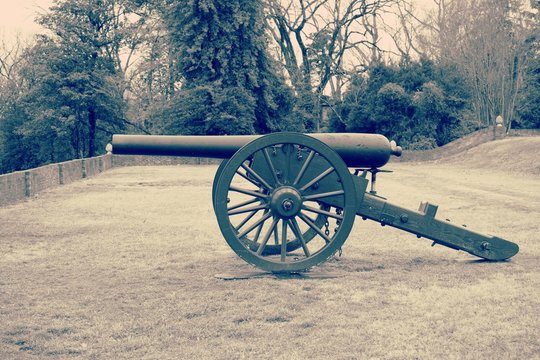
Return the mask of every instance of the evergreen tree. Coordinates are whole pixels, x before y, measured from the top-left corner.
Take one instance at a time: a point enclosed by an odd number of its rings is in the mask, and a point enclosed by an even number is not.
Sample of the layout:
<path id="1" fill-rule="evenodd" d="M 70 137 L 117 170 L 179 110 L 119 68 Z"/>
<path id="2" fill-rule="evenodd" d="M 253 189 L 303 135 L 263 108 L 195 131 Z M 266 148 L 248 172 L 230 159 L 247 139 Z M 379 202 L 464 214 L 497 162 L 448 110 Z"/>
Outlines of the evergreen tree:
<path id="1" fill-rule="evenodd" d="M 96 155 L 98 130 L 103 130 L 107 133 L 120 129 L 126 124 L 122 123 L 124 107 L 122 88 L 122 77 L 116 56 L 124 38 L 121 33 L 122 25 L 119 14 L 128 11 L 122 6 L 129 3 L 128 1 L 103 0 L 86 0 L 80 1 L 62 0 L 52 7 L 50 12 L 41 17 L 40 23 L 52 32 L 52 37 L 44 36 L 38 45 L 48 50 L 48 56 L 43 60 L 45 69 L 50 75 L 44 83 L 38 84 L 36 91 L 41 91 L 40 86 L 54 91 L 49 93 L 43 91 L 38 95 L 42 97 L 36 104 L 42 103 L 53 111 L 63 109 L 64 113 L 58 116 L 58 121 L 66 121 L 71 128 L 72 144 L 78 156 L 92 156 Z"/>
<path id="2" fill-rule="evenodd" d="M 536 58 L 531 59 L 531 63 L 529 66 L 529 76 L 519 99 L 518 114 L 518 119 L 515 123 L 514 126 L 518 128 L 540 128 L 540 56 L 536 54 Z"/>
<path id="3" fill-rule="evenodd" d="M 402 61 L 399 67 L 377 64 L 372 67 L 368 73 L 354 78 L 344 96 L 344 100 L 338 107 L 338 114 L 332 116 L 331 123 L 334 131 L 343 131 L 381 133 L 397 141 L 403 146 L 410 149 L 426 149 L 442 145 L 478 128 L 474 123 L 468 99 L 470 95 L 466 85 L 454 68 L 438 66 L 429 61 L 422 60 L 414 63 Z"/>
<path id="4" fill-rule="evenodd" d="M 188 0 L 175 3 L 168 19 L 173 46 L 178 49 L 178 68 L 183 77 L 183 85 L 172 104 L 170 113 L 165 115 L 165 131 L 218 134 L 265 132 L 294 128 L 298 129 L 290 119 L 293 95 L 291 90 L 285 86 L 282 78 L 277 75 L 274 62 L 268 54 L 261 3 L 256 1 L 246 0 Z M 202 101 L 207 105 L 188 111 L 180 107 Z"/>
<path id="5" fill-rule="evenodd" d="M 2 105 L 3 109 L 1 116 L 5 152 L 3 167 L 9 171 L 38 166 L 46 163 L 62 161 L 80 157 L 93 156 L 104 150 L 111 134 L 123 130 L 129 122 L 124 118 L 125 104 L 123 96 L 125 90 L 124 69 L 121 64 L 120 54 L 133 32 L 128 20 L 137 6 L 132 0 L 57 0 L 48 13 L 43 14 L 38 20 L 49 32 L 37 38 L 36 43 L 25 52 L 19 75 L 22 80 L 10 89 L 12 95 L 10 101 Z"/>

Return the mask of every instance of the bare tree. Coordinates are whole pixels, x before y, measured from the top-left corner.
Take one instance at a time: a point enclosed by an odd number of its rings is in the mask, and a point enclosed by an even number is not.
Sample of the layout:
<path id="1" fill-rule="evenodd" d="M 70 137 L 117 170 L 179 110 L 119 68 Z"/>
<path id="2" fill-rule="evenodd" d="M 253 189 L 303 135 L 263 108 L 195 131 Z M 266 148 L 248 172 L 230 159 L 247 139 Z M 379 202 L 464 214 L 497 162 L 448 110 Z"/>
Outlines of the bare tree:
<path id="1" fill-rule="evenodd" d="M 333 0 L 266 0 L 266 11 L 271 33 L 277 45 L 279 58 L 283 61 L 287 75 L 298 94 L 308 92 L 316 95 L 316 101 L 320 101 L 326 93 L 338 100 L 352 70 L 357 70 L 358 66 L 367 66 L 372 58 L 377 55 L 377 44 L 378 38 L 376 18 L 384 13 L 396 0 L 349 0 L 345 1 Z M 362 64 L 348 63 L 348 59 L 364 61 Z M 314 108 L 319 109 L 319 103 Z"/>
<path id="2" fill-rule="evenodd" d="M 130 103 L 130 117 L 138 122 L 142 122 L 159 109 L 174 96 L 180 85 L 180 75 L 176 67 L 174 50 L 170 44 L 169 31 L 164 21 L 167 8 L 164 1 L 154 1 L 151 6 L 146 7 L 145 21 L 140 30 L 140 44 L 137 48 L 136 57 L 138 61 L 129 73 L 130 85 L 130 95 L 128 99 Z"/>
<path id="3" fill-rule="evenodd" d="M 400 33 L 405 35 L 401 40 L 402 47 L 400 52 L 405 55 L 411 48 L 416 55 L 423 56 L 443 65 L 453 64 L 463 73 L 470 83 L 476 117 L 487 126 L 493 124 L 497 116 L 501 115 L 506 121 L 508 130 L 514 115 L 516 98 L 522 86 L 525 66 L 528 59 L 528 48 L 527 41 L 534 31 L 538 32 L 538 23 L 535 24 L 523 0 L 433 0 L 432 10 L 425 16 L 419 15 L 411 4 L 403 3 L 398 7 L 401 24 Z"/>
<path id="4" fill-rule="evenodd" d="M 468 27 L 463 27 L 460 32 L 462 37 L 458 47 L 459 51 L 458 55 L 462 66 L 473 87 L 475 109 L 478 117 L 488 125 L 493 124 L 497 116 L 501 115 L 506 122 L 507 130 L 509 130 L 513 119 L 517 95 L 522 87 L 525 67 L 528 60 L 528 49 L 527 40 L 531 35 L 531 31 L 538 31 L 538 25 L 530 24 L 524 16 L 526 13 L 520 1 L 475 0 L 470 2 L 467 14 L 469 22 Z"/>
<path id="5" fill-rule="evenodd" d="M 21 56 L 24 50 L 27 46 L 20 35 L 16 35 L 14 41 L 11 43 L 7 43 L 5 39 L 0 39 L 0 83 L 2 87 L 9 83 L 14 84 L 19 79 L 17 76 L 17 71 L 23 60 L 22 56 Z"/>

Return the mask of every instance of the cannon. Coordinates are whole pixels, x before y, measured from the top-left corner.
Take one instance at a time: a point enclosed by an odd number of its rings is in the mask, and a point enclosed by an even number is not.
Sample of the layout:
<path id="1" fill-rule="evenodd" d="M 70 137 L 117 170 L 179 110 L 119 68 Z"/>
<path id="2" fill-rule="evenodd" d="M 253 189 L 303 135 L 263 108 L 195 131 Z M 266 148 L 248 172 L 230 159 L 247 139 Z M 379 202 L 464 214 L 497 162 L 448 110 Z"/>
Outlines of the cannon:
<path id="1" fill-rule="evenodd" d="M 422 201 L 417 211 L 394 205 L 378 194 L 376 189 L 377 175 L 392 156 L 401 156 L 401 148 L 383 136 L 377 134 L 331 133 L 321 134 L 273 133 L 267 135 L 225 136 L 185 136 L 113 135 L 113 154 L 190 156 L 224 159 L 218 167 L 212 186 L 213 207 L 221 233 L 234 252 L 247 262 L 263 270 L 273 272 L 301 272 L 324 262 L 341 249 L 351 230 L 356 216 L 406 231 L 452 249 L 461 250 L 483 259 L 498 261 L 508 259 L 519 251 L 518 245 L 498 237 L 484 235 L 436 218 L 437 205 Z"/>

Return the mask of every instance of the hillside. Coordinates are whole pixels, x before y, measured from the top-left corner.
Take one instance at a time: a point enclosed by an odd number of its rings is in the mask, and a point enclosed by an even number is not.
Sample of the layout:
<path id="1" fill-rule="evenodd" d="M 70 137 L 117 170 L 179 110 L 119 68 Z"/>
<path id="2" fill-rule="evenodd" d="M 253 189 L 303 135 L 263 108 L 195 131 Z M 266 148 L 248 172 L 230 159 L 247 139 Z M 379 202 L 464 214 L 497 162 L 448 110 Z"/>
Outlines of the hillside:
<path id="1" fill-rule="evenodd" d="M 540 175 L 540 136 L 526 136 L 508 137 L 504 139 L 492 141 L 488 139 L 490 135 L 485 131 L 481 131 L 470 135 L 439 148 L 425 151 L 404 151 L 402 158 L 396 161 L 403 162 L 420 162 L 449 163 L 470 168 L 489 168 L 497 170 L 512 171 L 519 173 L 535 174 Z"/>
<path id="2" fill-rule="evenodd" d="M 513 172 L 517 175 L 523 173 L 540 175 L 540 137 L 515 137 L 498 140 L 485 143 L 451 156 L 437 160 L 438 163 L 453 163 L 470 168 L 488 168 Z"/>

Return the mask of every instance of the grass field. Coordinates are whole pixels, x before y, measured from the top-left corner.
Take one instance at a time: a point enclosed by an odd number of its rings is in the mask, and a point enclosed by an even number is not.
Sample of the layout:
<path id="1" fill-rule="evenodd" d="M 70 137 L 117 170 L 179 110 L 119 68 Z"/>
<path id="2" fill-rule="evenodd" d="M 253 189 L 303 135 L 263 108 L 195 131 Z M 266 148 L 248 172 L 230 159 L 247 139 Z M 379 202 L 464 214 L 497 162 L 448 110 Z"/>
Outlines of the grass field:
<path id="1" fill-rule="evenodd" d="M 415 236 L 358 219 L 341 255 L 312 270 L 312 274 L 335 274 L 331 279 L 290 278 L 267 276 L 229 281 L 216 278 L 216 274 L 257 271 L 238 258 L 222 238 L 212 210 L 210 194 L 215 166 L 142 167 L 116 168 L 97 177 L 48 191 L 28 202 L 0 209 L 0 359 L 61 359 L 65 358 L 120 359 L 540 359 L 540 179 L 538 175 L 467 166 L 455 162 L 432 164 L 390 164 L 395 173 L 379 176 L 379 192 L 397 204 L 416 209 L 422 199 L 439 204 L 438 217 L 519 243 L 521 252 L 509 261 L 496 263 L 480 261 L 468 254 L 437 246 Z"/>

